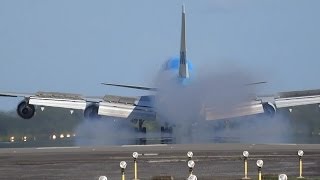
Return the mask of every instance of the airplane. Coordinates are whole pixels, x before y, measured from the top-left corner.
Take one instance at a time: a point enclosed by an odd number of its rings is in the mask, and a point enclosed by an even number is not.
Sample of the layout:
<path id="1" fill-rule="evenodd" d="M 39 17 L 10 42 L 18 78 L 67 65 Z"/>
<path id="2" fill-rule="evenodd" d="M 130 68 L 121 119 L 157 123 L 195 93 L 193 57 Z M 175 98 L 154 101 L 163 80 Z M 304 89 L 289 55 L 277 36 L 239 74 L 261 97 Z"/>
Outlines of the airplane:
<path id="1" fill-rule="evenodd" d="M 53 107 L 70 109 L 71 114 L 75 110 L 83 110 L 85 118 L 98 118 L 103 116 L 126 119 L 138 124 L 138 128 L 140 132 L 146 133 L 147 129 L 143 125 L 144 121 L 158 120 L 159 116 L 154 106 L 155 95 L 151 95 L 134 97 L 109 95 L 108 94 L 102 97 L 87 96 L 76 94 L 53 92 L 21 93 L 0 92 L 0 96 L 9 97 L 23 97 L 24 99 L 17 105 L 17 114 L 24 119 L 31 119 L 39 108 L 43 110 L 47 107 Z M 218 120 L 232 118 L 242 117 L 260 114 L 265 114 L 269 116 L 274 116 L 279 108 L 287 108 L 304 105 L 315 104 L 320 104 L 320 90 L 307 90 L 303 91 L 282 92 L 275 95 L 263 96 L 256 96 L 250 100 L 244 102 L 227 112 L 216 111 L 214 107 L 204 107 L 203 120 Z M 186 14 L 184 6 L 182 6 L 181 43 L 180 41 L 180 58 L 171 59 L 166 64 L 173 64 L 178 70 L 178 82 L 186 86 L 190 83 L 190 73 L 191 63 L 187 60 L 186 31 Z M 101 83 L 104 85 L 152 91 L 157 91 L 158 89 L 154 87 L 149 87 L 108 83 Z M 171 132 L 173 128 L 164 124 L 161 128 L 161 132 Z M 250 83 L 245 85 L 255 85 L 267 82 L 263 82 Z M 183 83 L 187 81 L 189 83 Z"/>

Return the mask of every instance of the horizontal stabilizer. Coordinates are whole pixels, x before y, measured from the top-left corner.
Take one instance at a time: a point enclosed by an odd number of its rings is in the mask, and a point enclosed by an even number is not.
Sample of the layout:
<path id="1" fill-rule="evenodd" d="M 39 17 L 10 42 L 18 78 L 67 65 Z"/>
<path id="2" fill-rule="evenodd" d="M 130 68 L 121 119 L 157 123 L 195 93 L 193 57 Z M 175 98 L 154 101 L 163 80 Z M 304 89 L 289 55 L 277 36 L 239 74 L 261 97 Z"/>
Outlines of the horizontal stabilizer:
<path id="1" fill-rule="evenodd" d="M 32 93 L 22 93 L 8 92 L 0 92 L 0 96 L 7 97 L 29 97 L 33 95 Z"/>
<path id="2" fill-rule="evenodd" d="M 260 81 L 262 82 L 257 82 L 245 84 L 247 86 L 256 85 L 268 83 L 265 81 Z"/>
<path id="3" fill-rule="evenodd" d="M 100 83 L 103 85 L 112 86 L 121 87 L 135 89 L 144 90 L 153 91 L 157 91 L 157 88 L 148 87 L 140 86 L 126 85 L 120 84 L 104 83 Z"/>

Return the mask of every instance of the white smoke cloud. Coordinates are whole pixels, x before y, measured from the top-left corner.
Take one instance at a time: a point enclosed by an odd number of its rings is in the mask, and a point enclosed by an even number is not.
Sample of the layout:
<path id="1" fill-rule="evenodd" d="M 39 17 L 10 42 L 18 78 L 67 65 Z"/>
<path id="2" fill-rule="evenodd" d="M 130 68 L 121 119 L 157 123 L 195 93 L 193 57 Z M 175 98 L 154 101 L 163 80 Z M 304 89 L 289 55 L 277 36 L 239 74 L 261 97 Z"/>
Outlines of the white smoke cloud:
<path id="1" fill-rule="evenodd" d="M 167 122 L 173 129 L 173 135 L 177 143 L 190 143 L 221 142 L 227 141 L 245 142 L 266 143 L 285 142 L 287 135 L 283 129 L 287 129 L 291 127 L 289 121 L 280 115 L 273 118 L 268 118 L 260 116 L 254 116 L 247 118 L 240 118 L 225 120 L 205 121 L 204 107 L 215 107 L 220 113 L 227 113 L 232 111 L 234 107 L 245 101 L 251 100 L 252 94 L 256 94 L 256 86 L 245 86 L 245 84 L 251 83 L 257 81 L 256 76 L 243 69 L 225 66 L 218 72 L 209 72 L 210 68 L 200 69 L 201 74 L 196 79 L 192 79 L 184 85 L 178 82 L 176 72 L 168 71 L 160 71 L 155 80 L 155 85 L 160 90 L 156 93 L 155 106 L 159 123 L 163 125 Z M 133 124 L 128 120 L 117 120 L 109 118 L 90 121 L 86 121 L 77 127 L 76 132 L 80 137 L 77 142 L 78 145 L 93 145 L 116 144 L 133 144 L 137 138 L 145 138 L 136 135 Z M 156 132 L 155 135 L 159 136 L 160 134 Z M 150 131 L 147 133 L 155 133 Z"/>
<path id="2" fill-rule="evenodd" d="M 76 145 L 111 145 L 130 144 L 134 143 L 136 135 L 134 128 L 128 121 L 120 119 L 108 118 L 101 118 L 99 119 L 89 119 L 84 121 L 76 127 L 75 132 L 77 134 Z"/>
<path id="3" fill-rule="evenodd" d="M 236 138 L 239 142 L 258 141 L 265 142 L 273 141 L 275 142 L 283 140 L 282 129 L 290 126 L 284 117 L 278 116 L 272 119 L 260 116 L 254 116 L 247 118 L 241 118 L 226 120 L 206 121 L 203 113 L 204 107 L 214 107 L 219 113 L 229 113 L 233 111 L 235 107 L 244 102 L 251 100 L 256 92 L 256 86 L 245 86 L 245 84 L 256 82 L 255 76 L 242 69 L 231 67 L 222 69 L 218 72 L 210 72 L 204 73 L 191 81 L 188 85 L 183 86 L 176 81 L 176 75 L 169 72 L 160 72 L 156 79 L 157 87 L 159 87 L 159 91 L 156 97 L 156 109 L 162 121 L 167 122 L 174 126 L 174 135 L 178 143 L 190 143 L 210 141 L 216 137 L 227 137 Z M 201 72 L 207 71 L 203 69 Z M 270 137 L 269 139 L 265 137 Z"/>

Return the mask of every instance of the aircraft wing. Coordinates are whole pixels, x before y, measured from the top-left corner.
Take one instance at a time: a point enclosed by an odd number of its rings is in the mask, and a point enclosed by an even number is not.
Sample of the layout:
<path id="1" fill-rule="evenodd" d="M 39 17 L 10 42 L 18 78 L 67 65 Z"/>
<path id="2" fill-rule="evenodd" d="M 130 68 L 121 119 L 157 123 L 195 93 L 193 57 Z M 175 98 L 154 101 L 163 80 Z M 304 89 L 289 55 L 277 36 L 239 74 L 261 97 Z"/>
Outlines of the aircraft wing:
<path id="1" fill-rule="evenodd" d="M 84 110 L 84 116 L 93 114 L 112 117 L 127 118 L 148 118 L 152 117 L 155 118 L 155 113 L 152 106 L 153 102 L 153 96 L 140 96 L 136 97 L 116 96 L 112 95 L 98 96 L 83 96 L 79 94 L 75 94 L 54 92 L 48 92 L 26 93 L 17 93 L 7 92 L 1 93 L 0 91 L 0 96 L 9 97 L 22 97 L 25 99 L 18 105 L 18 109 L 22 102 L 24 107 L 27 105 L 32 107 L 31 109 L 35 110 L 34 106 L 49 107 L 53 107 L 64 108 L 72 110 Z M 27 119 L 32 117 L 28 117 Z"/>
<path id="2" fill-rule="evenodd" d="M 86 105 L 86 98 L 78 94 L 63 93 L 55 92 L 47 92 L 27 93 L 21 93 L 7 92 L 3 92 L 5 93 L 0 93 L 0 96 L 9 97 L 24 97 L 27 102 L 28 100 L 28 104 L 35 105 L 43 106 L 56 107 L 74 109 L 85 109 Z"/>
<path id="3" fill-rule="evenodd" d="M 74 94 L 51 92 L 23 93 L 18 93 L 7 92 L 3 93 L 0 93 L 0 96 L 9 97 L 21 97 L 25 98 L 24 102 L 33 106 L 66 108 L 72 110 L 83 110 L 86 117 L 86 111 L 94 112 L 98 115 L 123 118 L 128 119 L 134 118 L 137 119 L 156 119 L 156 112 L 153 107 L 154 101 L 154 96 L 143 96 L 133 97 L 109 95 L 101 96 L 83 96 L 78 94 Z M 248 102 L 245 102 L 234 107 L 230 111 L 226 110 L 218 110 L 213 107 L 208 107 L 204 108 L 205 118 L 207 120 L 214 120 L 231 118 L 254 115 L 263 113 L 271 115 L 274 115 L 279 108 L 283 108 L 314 104 L 320 104 L 320 89 L 318 90 L 295 91 L 287 92 L 282 92 L 275 95 L 262 96 L 258 96 L 254 99 Z"/>
<path id="4" fill-rule="evenodd" d="M 320 89 L 315 89 L 317 90 L 309 90 L 299 91 L 281 92 L 277 94 L 279 95 L 274 98 L 275 102 L 274 102 L 277 108 L 281 108 L 298 106 L 302 105 L 319 104 L 320 104 Z"/>
<path id="5" fill-rule="evenodd" d="M 257 96 L 254 100 L 240 104 L 230 110 L 218 110 L 212 107 L 208 108 L 205 108 L 205 120 L 215 120 L 233 118 L 253 115 L 265 113 L 265 114 L 273 116 L 276 113 L 277 109 L 283 108 L 287 108 L 305 105 L 320 104 L 320 89 L 315 90 L 294 91 L 286 92 L 281 92 L 275 95 L 271 95 Z"/>

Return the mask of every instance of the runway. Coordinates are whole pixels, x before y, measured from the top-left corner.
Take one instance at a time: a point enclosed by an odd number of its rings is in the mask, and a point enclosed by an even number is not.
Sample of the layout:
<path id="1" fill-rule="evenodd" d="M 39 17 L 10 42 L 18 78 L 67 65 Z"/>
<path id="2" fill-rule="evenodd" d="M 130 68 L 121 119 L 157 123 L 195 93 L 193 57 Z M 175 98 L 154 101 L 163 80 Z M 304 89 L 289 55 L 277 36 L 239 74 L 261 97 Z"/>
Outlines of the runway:
<path id="1" fill-rule="evenodd" d="M 123 160 L 128 164 L 126 171 L 127 179 L 133 179 L 133 165 L 132 152 L 137 151 L 140 155 L 138 159 L 138 172 L 139 179 L 152 179 L 153 176 L 172 176 L 176 179 L 185 179 L 188 174 L 187 159 L 186 152 L 193 151 L 194 155 L 193 159 L 196 163 L 194 173 L 201 179 L 241 179 L 243 176 L 243 161 L 241 157 L 243 150 L 248 150 L 250 154 L 249 159 L 249 175 L 252 179 L 256 179 L 257 173 L 256 161 L 260 159 L 264 160 L 264 166 L 262 172 L 265 177 L 270 177 L 282 173 L 289 175 L 289 179 L 298 176 L 298 161 L 297 150 L 301 149 L 305 151 L 303 158 L 304 170 L 304 176 L 308 179 L 320 179 L 320 144 L 298 144 L 194 144 L 184 145 L 162 144 L 156 144 L 152 145 L 133 145 L 89 147 L 48 147 L 26 148 L 0 148 L 0 175 L 1 179 L 24 179 L 28 180 L 57 179 L 82 179 L 91 180 L 98 179 L 99 175 L 104 175 L 111 179 L 120 179 L 120 171 L 119 162 Z"/>

